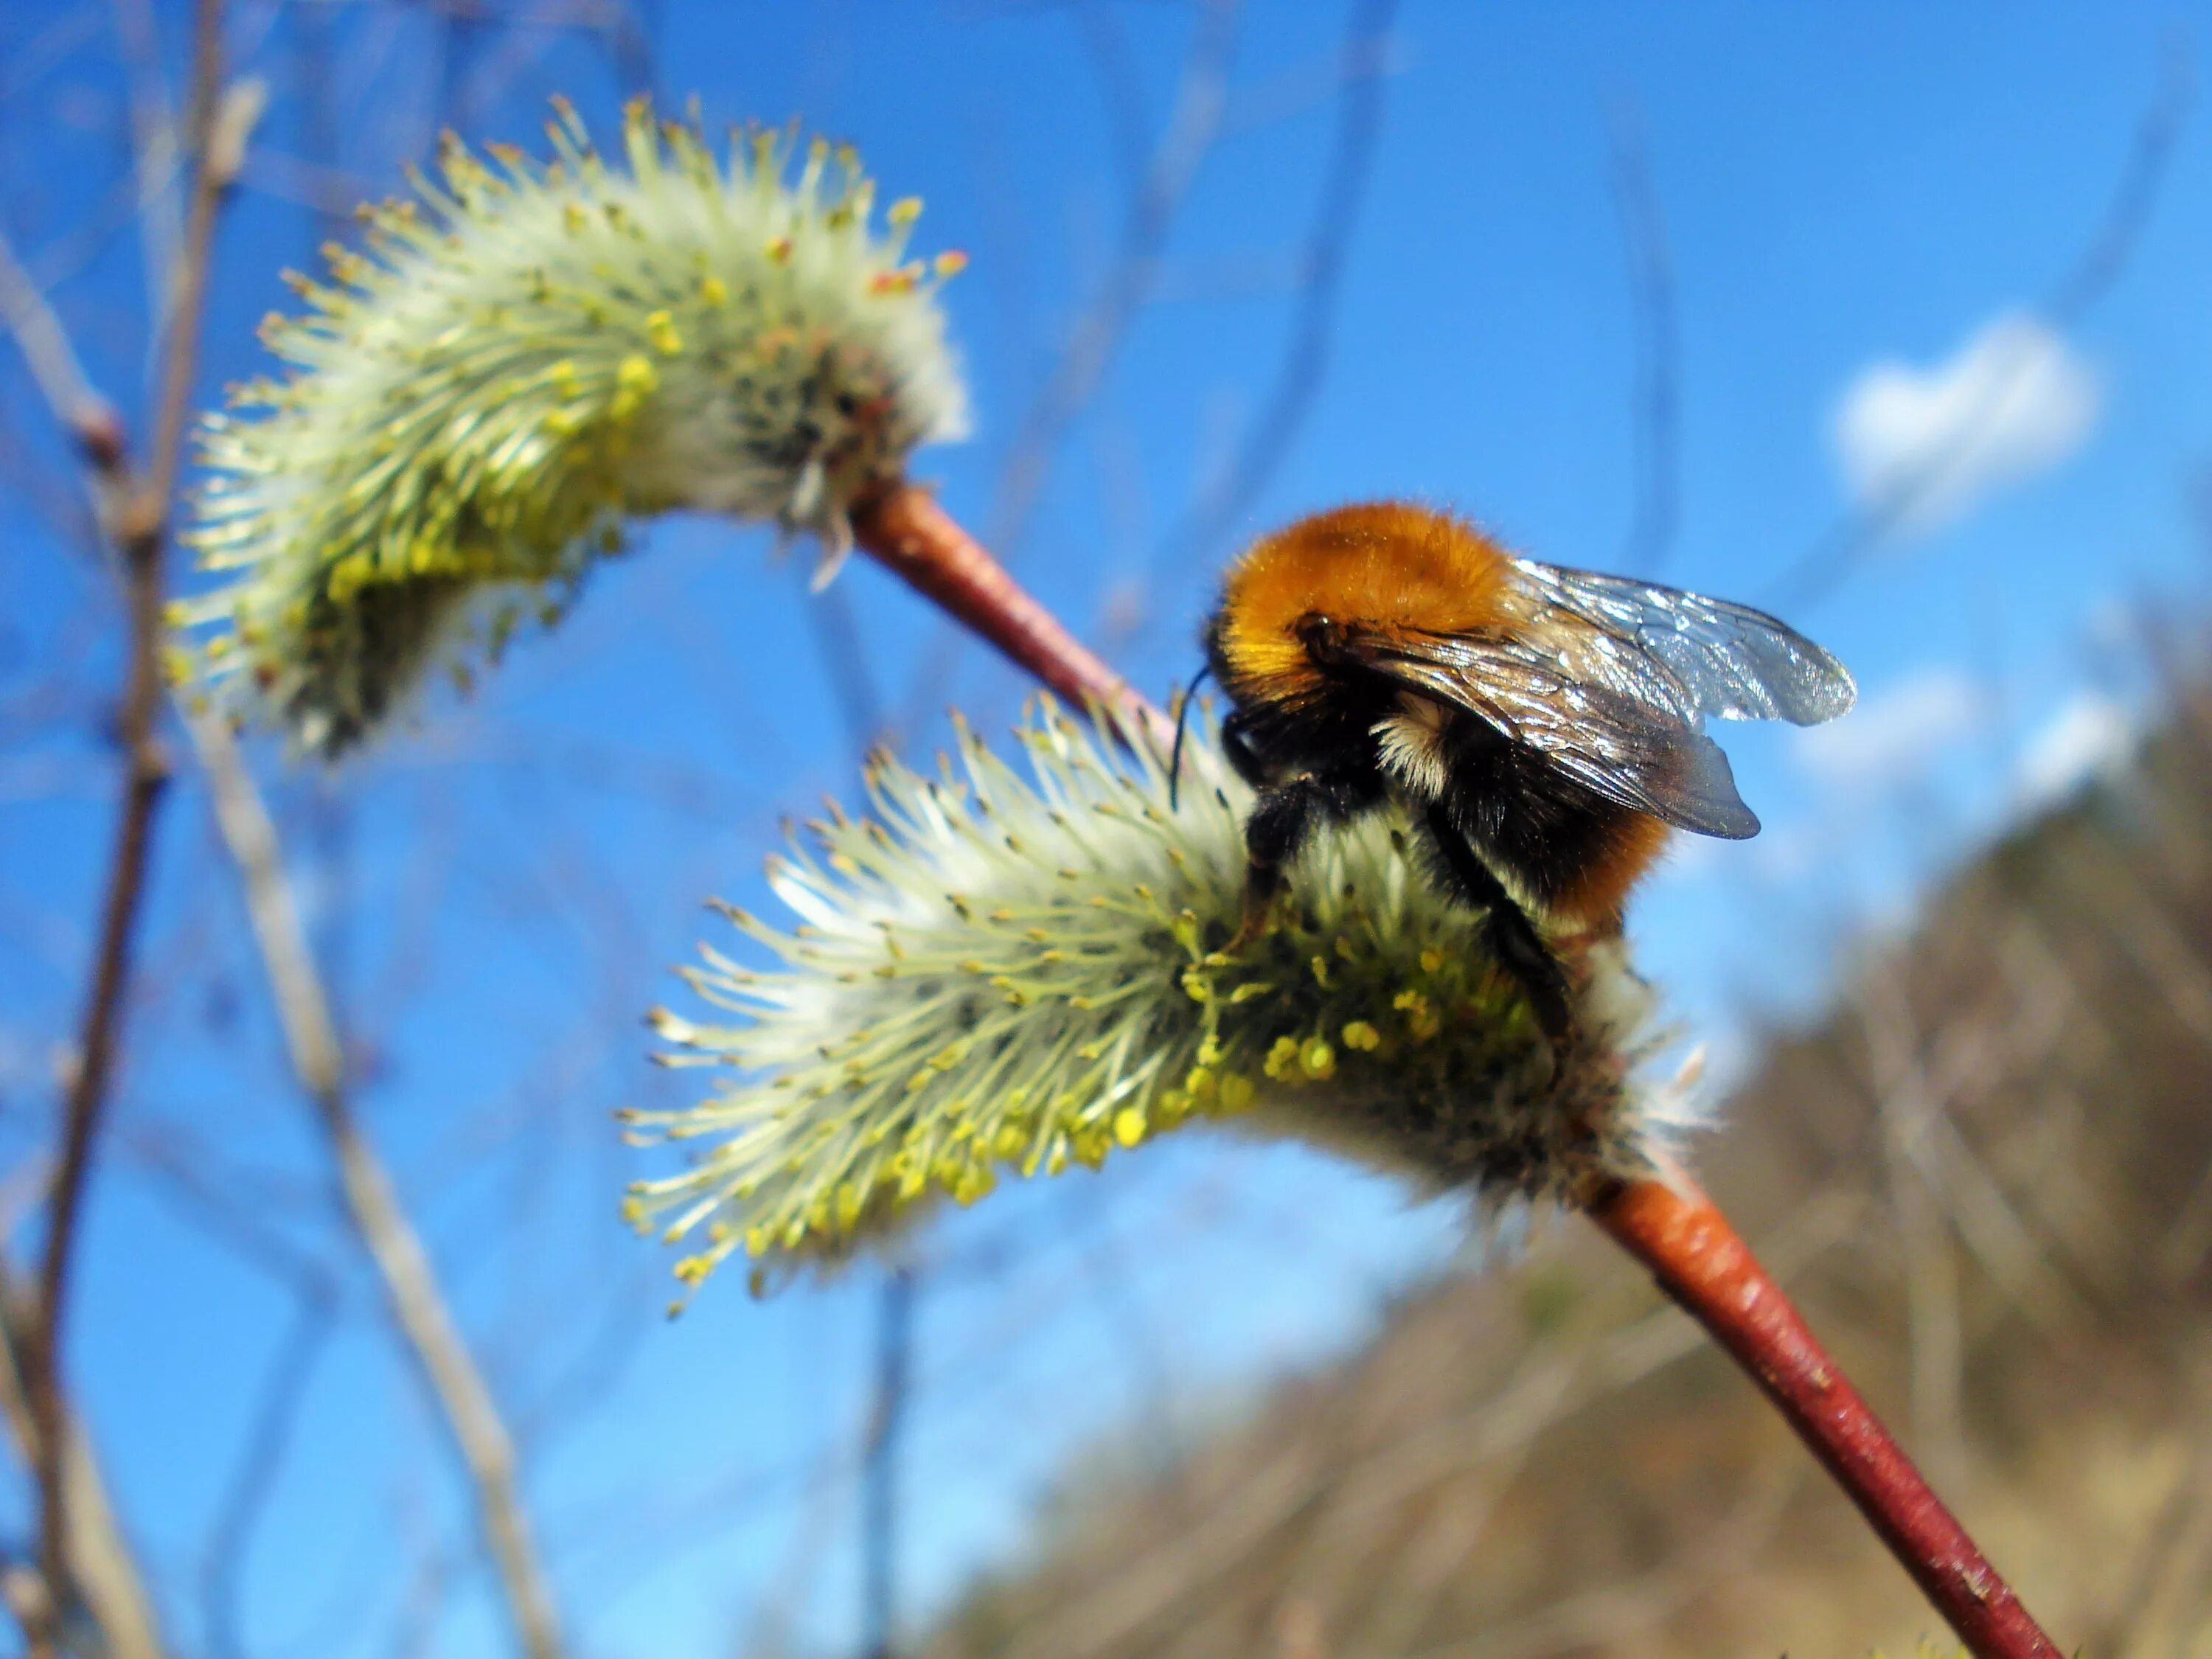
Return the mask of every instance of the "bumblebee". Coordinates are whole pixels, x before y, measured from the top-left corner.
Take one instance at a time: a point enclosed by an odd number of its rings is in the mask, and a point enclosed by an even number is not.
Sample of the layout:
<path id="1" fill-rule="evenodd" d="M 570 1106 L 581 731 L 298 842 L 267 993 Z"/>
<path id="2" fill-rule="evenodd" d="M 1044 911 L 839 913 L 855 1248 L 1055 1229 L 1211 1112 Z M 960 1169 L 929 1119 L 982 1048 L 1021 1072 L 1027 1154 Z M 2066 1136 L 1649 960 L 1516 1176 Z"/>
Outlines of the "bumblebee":
<path id="1" fill-rule="evenodd" d="M 1310 516 L 1256 542 L 1233 563 L 1204 637 L 1209 667 L 1232 706 L 1221 730 L 1228 760 L 1259 794 L 1244 827 L 1249 862 L 1241 944 L 1261 930 L 1290 865 L 1317 827 L 1399 804 L 1419 830 L 1443 890 L 1481 913 L 1492 954 L 1524 987 L 1534 1015 L 1556 1046 L 1571 1027 L 1567 978 L 1551 939 L 1619 933 L 1626 899 L 1674 829 L 1734 840 L 1755 836 L 1759 823 L 1739 796 L 1724 753 L 1701 729 L 1705 716 L 1819 723 L 1845 713 L 1856 695 L 1852 677 L 1835 658 L 1768 615 L 1672 588 L 1519 558 L 1462 519 L 1408 503 L 1351 505 Z"/>

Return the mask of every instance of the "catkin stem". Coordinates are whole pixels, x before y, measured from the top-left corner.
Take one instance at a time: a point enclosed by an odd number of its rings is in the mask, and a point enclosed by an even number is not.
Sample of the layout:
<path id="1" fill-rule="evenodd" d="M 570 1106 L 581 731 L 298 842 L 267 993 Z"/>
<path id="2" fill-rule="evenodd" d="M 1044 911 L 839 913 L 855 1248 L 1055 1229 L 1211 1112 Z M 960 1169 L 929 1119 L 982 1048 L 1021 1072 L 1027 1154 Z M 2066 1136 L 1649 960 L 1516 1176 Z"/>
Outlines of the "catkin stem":
<path id="1" fill-rule="evenodd" d="M 851 517 L 856 544 L 1072 704 L 1100 708 L 1117 720 L 1147 729 L 1162 744 L 1173 740 L 1173 724 L 1073 636 L 919 485 L 901 482 L 862 501 Z"/>
<path id="2" fill-rule="evenodd" d="M 1582 1206 L 1596 1224 L 1653 1274 L 1667 1294 L 1695 1318 L 1749 1376 L 1845 1492 L 1976 1659 L 2058 1659 L 2059 1651 L 1933 1492 L 1719 1209 L 1686 1177 L 1611 1182 Z M 1173 733 L 1170 721 L 1077 641 L 921 488 L 903 482 L 875 494 L 854 513 L 856 544 L 1061 696 L 1143 727 L 1161 741 Z"/>

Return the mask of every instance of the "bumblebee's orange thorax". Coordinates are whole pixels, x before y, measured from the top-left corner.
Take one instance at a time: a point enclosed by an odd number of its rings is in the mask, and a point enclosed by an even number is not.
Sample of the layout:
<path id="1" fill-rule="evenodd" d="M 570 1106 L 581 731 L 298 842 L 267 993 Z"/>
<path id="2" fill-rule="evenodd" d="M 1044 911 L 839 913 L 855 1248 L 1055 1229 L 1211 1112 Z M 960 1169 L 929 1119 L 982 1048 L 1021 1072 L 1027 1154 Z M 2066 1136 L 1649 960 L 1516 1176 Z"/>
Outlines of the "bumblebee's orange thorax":
<path id="1" fill-rule="evenodd" d="M 1217 631 L 1228 690 L 1237 698 L 1295 699 L 1318 687 L 1319 673 L 1295 630 L 1302 618 L 1321 616 L 1437 633 L 1469 632 L 1508 622 L 1510 568 L 1504 550 L 1473 526 L 1447 514 L 1402 502 L 1350 505 L 1311 515 L 1255 542 L 1231 565 Z"/>

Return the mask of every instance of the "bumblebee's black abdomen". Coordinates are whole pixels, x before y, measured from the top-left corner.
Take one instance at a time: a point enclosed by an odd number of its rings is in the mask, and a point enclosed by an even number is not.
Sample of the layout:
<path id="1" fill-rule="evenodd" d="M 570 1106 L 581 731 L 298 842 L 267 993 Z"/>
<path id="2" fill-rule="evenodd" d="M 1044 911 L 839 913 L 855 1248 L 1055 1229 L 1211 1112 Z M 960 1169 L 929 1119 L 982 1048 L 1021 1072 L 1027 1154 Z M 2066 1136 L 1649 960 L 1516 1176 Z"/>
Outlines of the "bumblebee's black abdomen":
<path id="1" fill-rule="evenodd" d="M 1481 720 L 1466 715 L 1451 720 L 1442 733 L 1447 786 L 1441 805 L 1453 824 L 1518 894 L 1550 918 L 1617 926 L 1621 900 L 1665 839 L 1665 826 L 1657 820 L 1614 802 L 1572 777 L 1538 750 L 1510 741 Z"/>

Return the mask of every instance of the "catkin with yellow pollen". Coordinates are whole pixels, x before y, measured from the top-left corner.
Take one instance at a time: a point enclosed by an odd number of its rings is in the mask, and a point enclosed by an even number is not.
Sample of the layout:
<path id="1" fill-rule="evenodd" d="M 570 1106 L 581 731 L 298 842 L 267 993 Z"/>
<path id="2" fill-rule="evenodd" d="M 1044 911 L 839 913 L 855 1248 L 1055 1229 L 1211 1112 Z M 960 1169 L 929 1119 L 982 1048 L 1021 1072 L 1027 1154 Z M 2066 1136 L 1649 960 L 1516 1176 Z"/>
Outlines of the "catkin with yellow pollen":
<path id="1" fill-rule="evenodd" d="M 752 968 L 710 946 L 684 977 L 724 1020 L 655 1011 L 669 1065 L 712 1066 L 724 1075 L 708 1098 L 680 1111 L 626 1114 L 635 1139 L 707 1145 L 684 1169 L 633 1185 L 627 1213 L 639 1228 L 694 1243 L 676 1270 L 688 1285 L 740 1252 L 767 1267 L 844 1255 L 933 1195 L 973 1203 L 1002 1179 L 1090 1166 L 1188 1123 L 1219 1122 L 1318 1141 L 1495 1206 L 1564 1198 L 1604 1175 L 1641 1172 L 1695 1121 L 1680 1090 L 1644 1080 L 1650 999 L 1613 944 L 1595 948 L 1577 964 L 1576 1042 L 1556 1060 L 1516 982 L 1486 952 L 1480 915 L 1437 890 L 1399 826 L 1381 815 L 1318 842 L 1300 863 L 1279 926 L 1233 957 L 1220 954 L 1241 913 L 1244 787 L 1184 787 L 1174 809 L 1158 756 L 1114 749 L 1048 704 L 1019 733 L 1027 770 L 1011 766 L 967 728 L 937 778 L 882 760 L 869 773 L 870 816 L 832 815 L 769 874 L 790 922 L 726 913 L 775 965 Z M 1200 753 L 1197 775 L 1227 778 L 1218 755 Z"/>
<path id="2" fill-rule="evenodd" d="M 909 198 L 874 213 L 874 188 L 850 150 L 768 131 L 738 134 L 720 156 L 693 125 L 659 123 L 641 101 L 629 108 L 619 159 L 600 156 L 568 105 L 557 103 L 550 163 L 496 144 L 482 158 L 449 137 L 435 180 L 416 177 L 416 198 L 366 210 L 366 250 L 329 247 L 330 281 L 291 278 L 308 312 L 267 320 L 263 339 L 289 370 L 233 390 L 232 412 L 206 421 L 201 453 L 209 475 L 188 538 L 228 584 L 175 608 L 173 621 L 210 630 L 172 668 L 325 757 L 353 749 L 402 708 L 442 661 L 465 684 L 471 663 L 497 659 L 518 629 L 556 621 L 597 560 L 622 549 L 629 521 L 677 508 L 717 512 L 820 538 L 825 579 L 849 544 L 848 514 L 858 495 L 898 476 L 915 447 L 965 431 L 965 395 L 936 293 L 963 257 L 908 259 L 905 243 L 921 207 Z"/>

